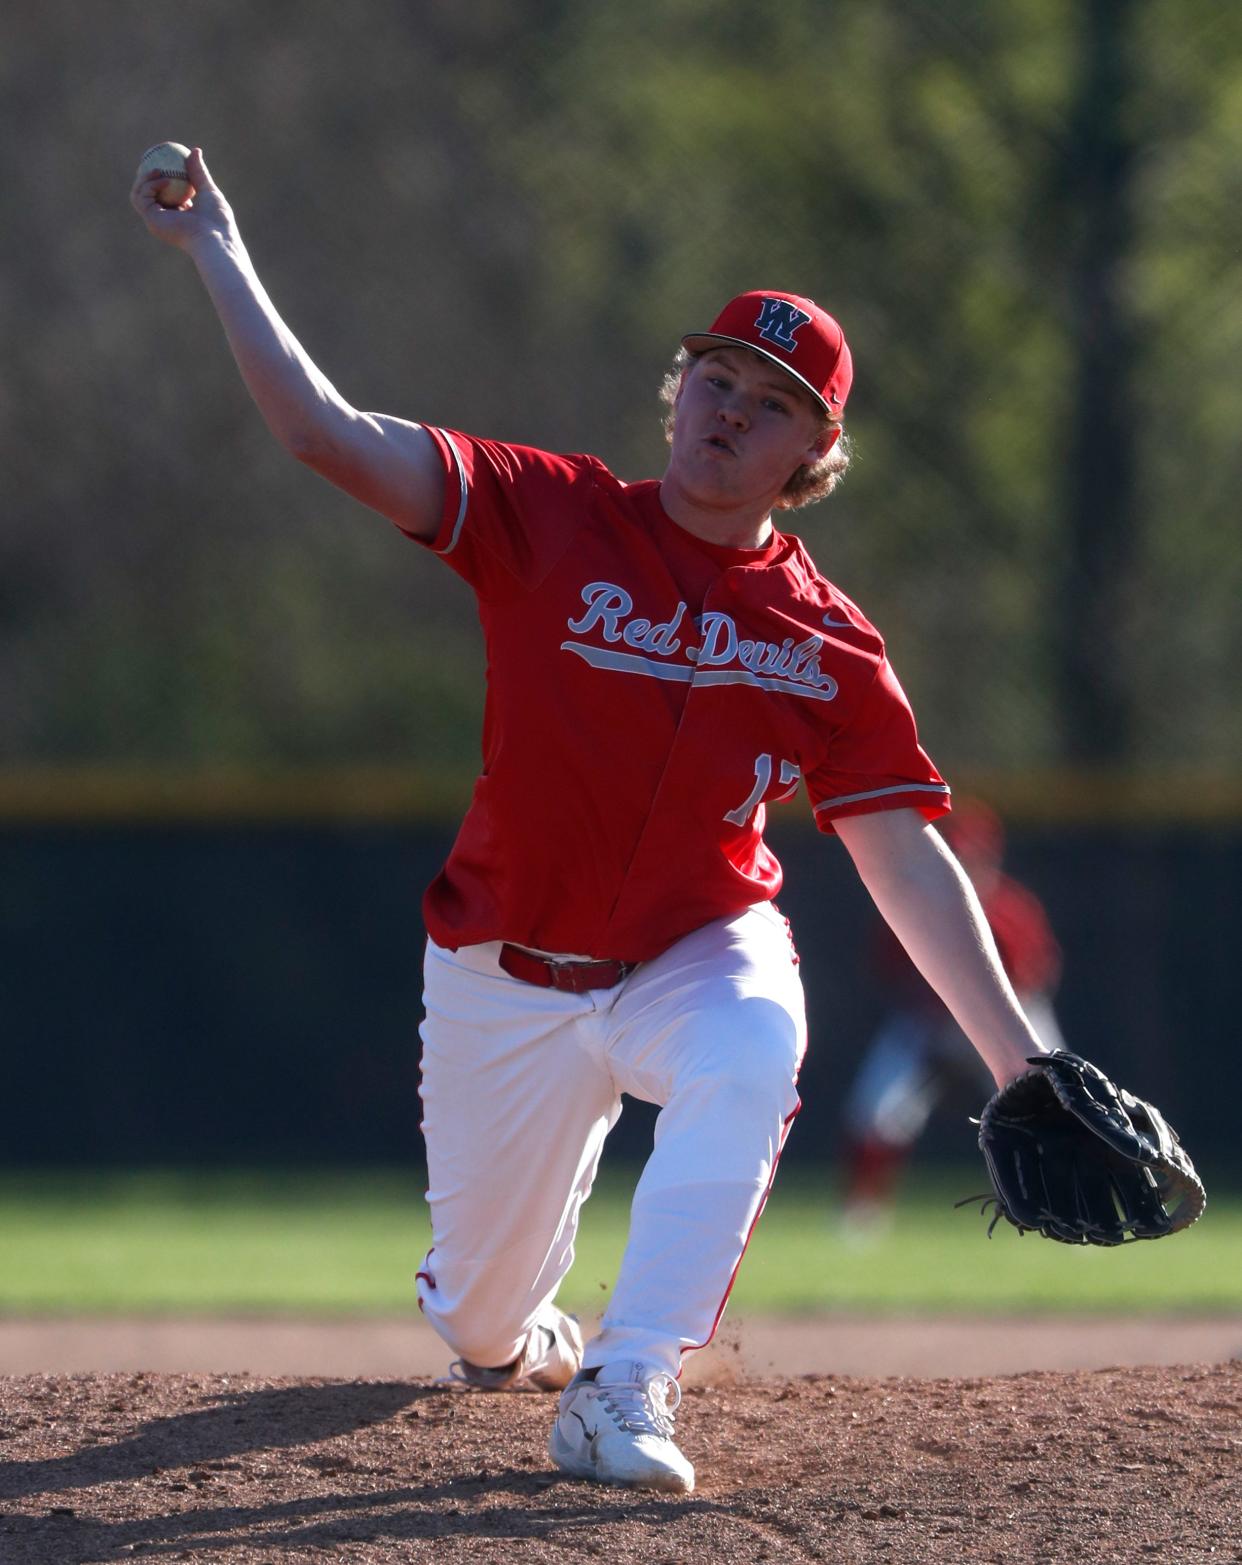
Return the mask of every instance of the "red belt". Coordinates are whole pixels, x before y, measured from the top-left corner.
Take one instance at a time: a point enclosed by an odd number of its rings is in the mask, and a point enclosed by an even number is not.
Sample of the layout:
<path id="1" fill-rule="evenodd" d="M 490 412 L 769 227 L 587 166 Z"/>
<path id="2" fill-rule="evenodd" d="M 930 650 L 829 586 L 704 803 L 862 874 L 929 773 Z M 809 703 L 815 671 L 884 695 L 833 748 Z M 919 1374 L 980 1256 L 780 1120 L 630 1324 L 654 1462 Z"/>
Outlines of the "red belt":
<path id="1" fill-rule="evenodd" d="M 612 960 L 584 961 L 562 961 L 541 957 L 506 942 L 501 947 L 498 960 L 503 971 L 520 980 L 536 986 L 574 993 L 614 987 L 633 971 L 635 964 Z"/>

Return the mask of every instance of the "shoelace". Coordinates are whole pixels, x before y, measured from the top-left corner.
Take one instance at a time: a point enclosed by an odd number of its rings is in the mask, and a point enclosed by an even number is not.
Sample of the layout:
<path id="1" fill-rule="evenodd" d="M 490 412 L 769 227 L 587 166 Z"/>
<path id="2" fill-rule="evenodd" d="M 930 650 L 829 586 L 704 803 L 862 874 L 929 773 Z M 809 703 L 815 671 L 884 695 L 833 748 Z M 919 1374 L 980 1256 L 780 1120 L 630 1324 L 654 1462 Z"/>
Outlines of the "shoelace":
<path id="1" fill-rule="evenodd" d="M 673 1415 L 680 1403 L 681 1395 L 677 1382 L 667 1375 L 658 1374 L 645 1382 L 621 1382 L 596 1384 L 596 1391 L 606 1410 L 620 1427 L 636 1434 L 653 1434 L 663 1438 L 671 1438 L 674 1431 Z"/>

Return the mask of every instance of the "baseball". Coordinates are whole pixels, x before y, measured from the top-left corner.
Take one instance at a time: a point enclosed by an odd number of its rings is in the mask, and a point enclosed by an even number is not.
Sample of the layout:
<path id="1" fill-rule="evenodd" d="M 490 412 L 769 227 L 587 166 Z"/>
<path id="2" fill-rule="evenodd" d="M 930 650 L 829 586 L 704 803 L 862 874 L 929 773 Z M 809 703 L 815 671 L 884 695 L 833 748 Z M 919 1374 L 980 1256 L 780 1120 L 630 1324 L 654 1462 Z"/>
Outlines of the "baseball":
<path id="1" fill-rule="evenodd" d="M 190 148 L 174 142 L 162 142 L 151 147 L 143 154 L 138 169 L 139 178 L 155 172 L 162 176 L 162 182 L 155 187 L 155 196 L 160 205 L 169 208 L 179 208 L 186 199 L 194 194 L 194 188 L 187 177 L 187 162 Z"/>

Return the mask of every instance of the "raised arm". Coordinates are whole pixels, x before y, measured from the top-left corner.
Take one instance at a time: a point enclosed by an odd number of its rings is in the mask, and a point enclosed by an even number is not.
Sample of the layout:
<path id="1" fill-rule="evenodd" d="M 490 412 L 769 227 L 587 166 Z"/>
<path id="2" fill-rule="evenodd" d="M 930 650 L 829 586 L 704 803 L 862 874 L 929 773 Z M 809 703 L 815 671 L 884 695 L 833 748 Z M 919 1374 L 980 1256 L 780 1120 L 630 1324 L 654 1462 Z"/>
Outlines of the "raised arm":
<path id="1" fill-rule="evenodd" d="M 939 834 L 913 810 L 895 810 L 839 819 L 834 825 L 875 904 L 915 964 L 970 1039 L 999 1086 L 1026 1069 L 1026 1057 L 1044 1051 L 1005 974 L 983 910 L 967 876 Z"/>
<path id="2" fill-rule="evenodd" d="M 171 211 L 155 200 L 156 174 L 138 178 L 131 193 L 132 203 L 153 236 L 186 252 L 194 262 L 222 324 L 246 386 L 275 437 L 296 458 L 412 535 L 430 540 L 439 528 L 444 492 L 443 468 L 431 436 L 419 425 L 391 416 L 359 411 L 350 405 L 316 366 L 278 314 L 259 279 L 243 243 L 230 206 L 209 173 L 198 147 L 188 159 L 189 178 L 196 189 L 192 204 Z"/>

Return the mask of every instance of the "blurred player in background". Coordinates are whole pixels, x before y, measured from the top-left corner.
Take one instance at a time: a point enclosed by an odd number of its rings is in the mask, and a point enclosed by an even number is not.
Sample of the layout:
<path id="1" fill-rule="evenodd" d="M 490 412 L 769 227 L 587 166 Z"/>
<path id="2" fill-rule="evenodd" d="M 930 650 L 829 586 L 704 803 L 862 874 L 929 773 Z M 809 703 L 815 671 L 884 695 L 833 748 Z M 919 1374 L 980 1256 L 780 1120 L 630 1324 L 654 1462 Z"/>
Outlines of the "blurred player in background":
<path id="1" fill-rule="evenodd" d="M 887 1219 L 901 1174 L 933 1111 L 942 1103 L 962 1104 L 964 1112 L 976 1113 L 995 1086 L 968 1039 L 887 926 L 878 920 L 873 932 L 871 953 L 876 980 L 890 1003 L 861 1063 L 843 1104 L 843 1214 L 847 1234 L 862 1238 L 876 1231 Z M 980 800 L 959 798 L 939 828 L 970 878 L 994 936 L 1002 963 L 1027 1014 L 1047 1050 L 1064 1048 L 1052 1003 L 1061 976 L 1061 952 L 1043 905 L 1033 892 L 1002 872 L 1005 830 L 997 813 Z"/>
<path id="2" fill-rule="evenodd" d="M 772 906 L 782 872 L 762 838 L 766 808 L 805 785 L 819 826 L 842 841 L 875 903 L 963 1026 L 999 1086 L 1019 1075 L 1040 1044 L 1005 978 L 971 884 L 928 821 L 949 809 L 948 788 L 919 744 L 913 716 L 878 633 L 771 516 L 829 494 L 847 465 L 842 416 L 853 364 L 839 324 L 810 299 L 766 289 L 742 293 L 686 338 L 665 383 L 669 453 L 663 477 L 626 484 L 590 455 L 558 455 L 352 407 L 313 363 L 276 312 L 251 263 L 231 210 L 196 151 L 188 162 L 194 205 L 166 211 L 144 175 L 131 199 L 151 233 L 193 259 L 246 383 L 275 438 L 303 462 L 388 519 L 473 587 L 488 649 L 483 769 L 456 844 L 426 895 L 421 1087 L 433 1244 L 418 1273 L 419 1305 L 457 1357 L 454 1373 L 473 1388 L 561 1391 L 549 1451 L 559 1468 L 583 1478 L 681 1493 L 694 1488 L 694 1470 L 673 1439 L 682 1355 L 712 1339 L 794 1116 L 807 1029 L 798 961 L 787 923 Z M 600 1329 L 588 1343 L 554 1299 L 573 1259 L 578 1217 L 624 1094 L 660 1105 L 654 1144 L 636 1189 L 626 1250 Z M 462 344 L 487 376 L 495 350 L 462 319 Z M 598 343 L 601 376 L 611 373 L 608 342 Z"/>

